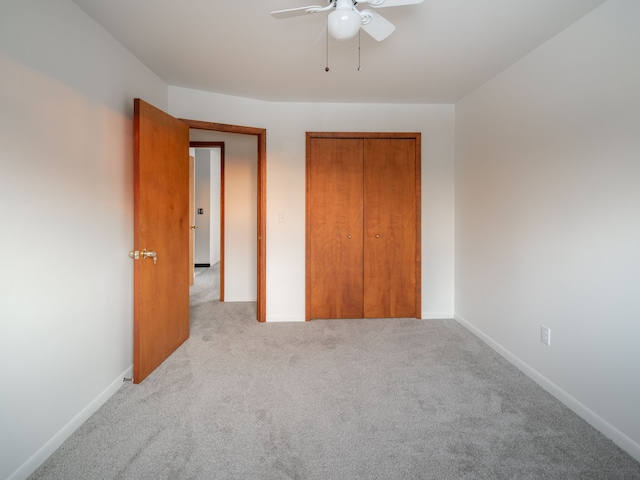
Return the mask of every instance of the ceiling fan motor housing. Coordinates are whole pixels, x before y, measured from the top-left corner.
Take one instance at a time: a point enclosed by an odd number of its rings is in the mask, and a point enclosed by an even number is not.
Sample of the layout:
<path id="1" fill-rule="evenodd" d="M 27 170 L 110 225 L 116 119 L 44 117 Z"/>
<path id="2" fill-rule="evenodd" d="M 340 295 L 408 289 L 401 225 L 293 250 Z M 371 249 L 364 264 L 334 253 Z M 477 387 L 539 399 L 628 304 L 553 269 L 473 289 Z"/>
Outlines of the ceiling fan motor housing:
<path id="1" fill-rule="evenodd" d="M 354 37 L 359 31 L 361 23 L 361 15 L 355 8 L 355 2 L 351 0 L 337 0 L 335 10 L 328 15 L 328 30 L 332 37 L 338 40 L 346 40 Z"/>

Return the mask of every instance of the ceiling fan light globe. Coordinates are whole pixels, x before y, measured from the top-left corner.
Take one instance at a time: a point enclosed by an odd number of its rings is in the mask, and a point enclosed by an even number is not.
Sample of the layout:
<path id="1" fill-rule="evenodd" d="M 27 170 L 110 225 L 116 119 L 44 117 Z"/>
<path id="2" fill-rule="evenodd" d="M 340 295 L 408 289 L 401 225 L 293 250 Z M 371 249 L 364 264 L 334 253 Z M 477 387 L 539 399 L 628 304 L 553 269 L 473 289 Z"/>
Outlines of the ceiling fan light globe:
<path id="1" fill-rule="evenodd" d="M 328 31 L 332 37 L 338 40 L 346 40 L 354 37 L 359 31 L 361 23 L 361 17 L 354 9 L 336 9 L 328 15 Z"/>

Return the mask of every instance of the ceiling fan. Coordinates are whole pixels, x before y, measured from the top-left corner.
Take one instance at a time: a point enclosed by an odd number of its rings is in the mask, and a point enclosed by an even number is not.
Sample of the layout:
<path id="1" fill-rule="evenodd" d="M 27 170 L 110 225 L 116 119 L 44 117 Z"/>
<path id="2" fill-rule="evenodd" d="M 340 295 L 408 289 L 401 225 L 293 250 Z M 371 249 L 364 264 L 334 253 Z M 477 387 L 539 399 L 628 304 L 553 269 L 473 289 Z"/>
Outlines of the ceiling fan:
<path id="1" fill-rule="evenodd" d="M 421 3 L 425 0 L 328 0 L 328 5 L 323 7 L 319 6 L 309 6 L 271 12 L 272 16 L 278 19 L 290 18 L 296 16 L 333 10 L 328 16 L 328 30 L 330 35 L 337 40 L 344 40 L 354 37 L 361 28 L 377 41 L 381 41 L 388 37 L 395 29 L 394 25 L 372 9 L 359 10 L 356 6 L 360 4 L 367 4 L 375 8 L 410 5 Z"/>

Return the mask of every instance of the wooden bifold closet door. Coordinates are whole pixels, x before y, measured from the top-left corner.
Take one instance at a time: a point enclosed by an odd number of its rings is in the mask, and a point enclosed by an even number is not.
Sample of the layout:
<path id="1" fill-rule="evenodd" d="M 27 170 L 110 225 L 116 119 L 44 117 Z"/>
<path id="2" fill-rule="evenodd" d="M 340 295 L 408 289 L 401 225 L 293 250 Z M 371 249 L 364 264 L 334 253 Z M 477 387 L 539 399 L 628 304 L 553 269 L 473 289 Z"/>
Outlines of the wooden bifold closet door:
<path id="1" fill-rule="evenodd" d="M 306 319 L 420 317 L 420 134 L 344 133 L 307 133 Z"/>

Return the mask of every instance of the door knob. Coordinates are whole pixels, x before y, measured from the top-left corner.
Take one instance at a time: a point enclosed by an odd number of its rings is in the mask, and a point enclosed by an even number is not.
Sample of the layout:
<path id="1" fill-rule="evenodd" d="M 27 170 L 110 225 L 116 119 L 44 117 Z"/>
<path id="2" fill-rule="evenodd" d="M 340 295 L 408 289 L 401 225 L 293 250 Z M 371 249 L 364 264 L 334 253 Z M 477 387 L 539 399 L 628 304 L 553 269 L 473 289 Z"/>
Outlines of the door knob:
<path id="1" fill-rule="evenodd" d="M 198 226 L 194 225 L 192 225 L 191 228 L 192 229 L 194 230 L 198 228 Z"/>
<path id="2" fill-rule="evenodd" d="M 139 258 L 139 254 L 140 252 L 136 250 L 133 250 L 129 252 L 129 257 L 135 260 L 138 260 Z"/>
<path id="3" fill-rule="evenodd" d="M 381 235 L 377 234 L 376 233 L 375 238 L 380 238 L 380 236 Z"/>
<path id="4" fill-rule="evenodd" d="M 151 250 L 144 249 L 142 252 L 143 259 L 152 258 L 155 265 L 157 262 L 157 254 L 155 251 Z"/>

